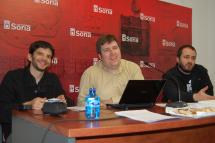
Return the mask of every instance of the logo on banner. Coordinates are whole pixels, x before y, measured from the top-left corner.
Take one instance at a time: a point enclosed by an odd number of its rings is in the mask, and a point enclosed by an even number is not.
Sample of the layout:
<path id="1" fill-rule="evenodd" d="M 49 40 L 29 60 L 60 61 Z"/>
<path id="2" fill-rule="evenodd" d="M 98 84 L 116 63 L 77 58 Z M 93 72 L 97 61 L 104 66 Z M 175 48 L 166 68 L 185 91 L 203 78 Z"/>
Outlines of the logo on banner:
<path id="1" fill-rule="evenodd" d="M 34 0 L 35 3 L 47 4 L 48 5 L 58 6 L 58 0 Z"/>
<path id="2" fill-rule="evenodd" d="M 112 9 L 104 8 L 94 4 L 93 7 L 93 12 L 97 13 L 101 13 L 105 14 L 112 15 L 113 13 Z"/>
<path id="3" fill-rule="evenodd" d="M 187 23 L 184 23 L 178 20 L 176 22 L 176 26 L 182 28 L 186 28 L 187 29 L 189 27 Z"/>
<path id="4" fill-rule="evenodd" d="M 138 43 L 139 41 L 138 37 L 132 37 L 125 34 L 122 34 L 122 41 L 125 42 L 129 42 Z"/>
<path id="5" fill-rule="evenodd" d="M 58 59 L 59 58 L 55 57 L 53 58 L 52 59 L 52 63 L 51 61 L 52 64 L 57 65 L 58 63 Z"/>
<path id="6" fill-rule="evenodd" d="M 91 32 L 85 31 L 81 31 L 74 28 L 70 28 L 70 36 L 82 37 L 91 38 L 91 34 L 92 36 Z"/>
<path id="7" fill-rule="evenodd" d="M 140 61 L 139 65 L 141 69 L 142 68 L 152 68 L 152 67 L 156 68 L 156 64 L 152 62 L 147 63 L 153 67 L 147 66 L 149 65 L 144 64 L 144 61 Z"/>
<path id="8" fill-rule="evenodd" d="M 31 26 L 26 24 L 19 24 L 12 22 L 9 20 L 4 20 L 3 23 L 3 29 L 11 30 L 24 31 L 29 31 L 27 32 L 31 31 Z"/>
<path id="9" fill-rule="evenodd" d="M 155 17 L 144 15 L 144 13 L 140 13 L 140 19 L 143 21 L 155 22 Z"/>
<path id="10" fill-rule="evenodd" d="M 166 39 L 162 39 L 162 46 L 165 47 L 176 47 L 176 43 L 173 41 L 167 41 Z"/>
<path id="11" fill-rule="evenodd" d="M 72 93 L 76 92 L 77 94 L 79 91 L 79 87 L 78 87 L 73 84 L 69 84 L 69 92 Z"/>

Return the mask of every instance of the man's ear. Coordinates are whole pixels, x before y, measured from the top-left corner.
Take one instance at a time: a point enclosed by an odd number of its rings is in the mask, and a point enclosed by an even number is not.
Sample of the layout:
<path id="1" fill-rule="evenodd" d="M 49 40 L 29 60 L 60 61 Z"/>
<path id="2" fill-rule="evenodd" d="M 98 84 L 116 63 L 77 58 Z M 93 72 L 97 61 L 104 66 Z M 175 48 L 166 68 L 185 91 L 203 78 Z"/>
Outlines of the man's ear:
<path id="1" fill-rule="evenodd" d="M 177 63 L 179 63 L 179 58 L 177 56 L 176 59 Z"/>
<path id="2" fill-rule="evenodd" d="M 30 54 L 28 53 L 27 57 L 28 61 L 32 62 L 32 54 Z"/>
<path id="3" fill-rule="evenodd" d="M 102 58 L 101 54 L 98 54 L 99 60 L 102 60 Z"/>

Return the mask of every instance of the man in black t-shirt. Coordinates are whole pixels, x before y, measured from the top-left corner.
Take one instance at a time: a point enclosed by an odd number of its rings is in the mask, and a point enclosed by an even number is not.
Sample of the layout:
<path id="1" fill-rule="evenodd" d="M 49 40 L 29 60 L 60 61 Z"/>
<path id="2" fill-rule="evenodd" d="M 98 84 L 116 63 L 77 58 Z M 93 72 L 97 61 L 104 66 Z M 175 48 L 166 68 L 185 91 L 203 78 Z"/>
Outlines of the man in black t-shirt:
<path id="1" fill-rule="evenodd" d="M 177 56 L 177 62 L 176 66 L 175 66 L 169 70 L 168 70 L 166 74 L 164 74 L 163 78 L 167 80 L 166 84 L 164 88 L 164 101 L 178 101 L 179 99 L 179 94 L 177 90 L 177 86 L 173 78 L 178 81 L 179 86 L 181 95 L 181 99 L 182 101 L 191 102 L 203 100 L 208 100 L 215 99 L 215 96 L 213 96 L 213 86 L 210 79 L 208 74 L 207 69 L 200 65 L 195 63 L 197 54 L 195 49 L 193 46 L 189 45 L 183 45 L 178 49 Z"/>
<path id="2" fill-rule="evenodd" d="M 32 106 L 32 109 L 41 109 L 45 101 L 49 98 L 57 98 L 66 103 L 68 101 L 70 105 L 72 103 L 65 99 L 65 93 L 57 76 L 53 73 L 47 72 L 47 68 L 51 65 L 51 61 L 54 55 L 54 50 L 51 44 L 47 42 L 43 41 L 36 41 L 30 45 L 29 50 L 27 57 L 29 64 L 24 68 L 15 70 L 7 72 L 1 83 L 0 88 L 0 122 L 2 125 L 3 134 L 5 140 L 11 132 L 11 117 L 12 117 L 11 113 L 12 109 L 20 105 L 28 105 Z"/>

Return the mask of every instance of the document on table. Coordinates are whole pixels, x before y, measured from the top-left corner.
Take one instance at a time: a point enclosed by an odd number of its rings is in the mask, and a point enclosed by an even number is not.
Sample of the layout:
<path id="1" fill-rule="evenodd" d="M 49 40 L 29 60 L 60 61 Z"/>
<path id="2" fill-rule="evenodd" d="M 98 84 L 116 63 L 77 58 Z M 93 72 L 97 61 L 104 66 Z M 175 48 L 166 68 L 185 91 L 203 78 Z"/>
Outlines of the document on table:
<path id="1" fill-rule="evenodd" d="M 74 106 L 72 107 L 67 107 L 67 109 L 74 111 L 85 111 L 85 107 L 83 106 Z"/>
<path id="2" fill-rule="evenodd" d="M 115 112 L 116 115 L 125 117 L 135 120 L 147 122 L 154 122 L 164 120 L 175 119 L 179 117 L 177 117 L 169 116 L 156 113 L 152 112 L 149 111 L 144 109 L 145 110 L 133 110 L 125 111 Z"/>
<path id="3" fill-rule="evenodd" d="M 200 101 L 197 103 L 195 103 L 199 106 L 206 107 L 215 107 L 215 100 L 203 100 L 205 101 Z"/>

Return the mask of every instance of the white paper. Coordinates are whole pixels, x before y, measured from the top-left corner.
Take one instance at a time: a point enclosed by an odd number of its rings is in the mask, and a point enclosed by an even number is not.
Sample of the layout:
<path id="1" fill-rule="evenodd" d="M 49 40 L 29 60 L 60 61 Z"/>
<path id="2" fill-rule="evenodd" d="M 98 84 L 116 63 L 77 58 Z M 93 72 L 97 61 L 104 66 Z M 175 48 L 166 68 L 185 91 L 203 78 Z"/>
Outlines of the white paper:
<path id="1" fill-rule="evenodd" d="M 211 107 L 215 107 L 215 100 L 206 100 L 202 101 L 197 102 L 202 106 L 206 106 L 206 107 L 210 106 Z"/>
<path id="2" fill-rule="evenodd" d="M 177 117 L 168 116 L 152 112 L 149 111 L 144 109 L 145 110 L 133 110 L 125 111 L 115 112 L 116 115 L 125 117 L 135 120 L 147 122 L 154 122 L 158 121 L 171 119 L 175 119 Z"/>
<path id="3" fill-rule="evenodd" d="M 74 111 L 85 111 L 85 107 L 83 106 L 74 106 L 72 107 L 67 107 L 67 109 Z"/>

